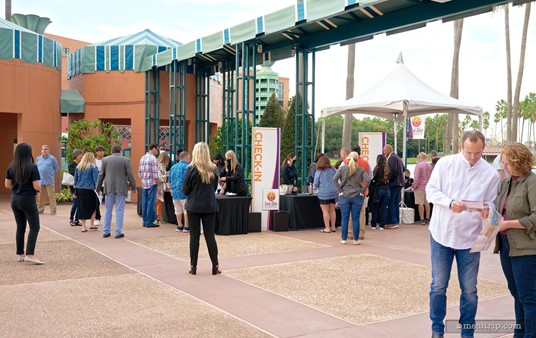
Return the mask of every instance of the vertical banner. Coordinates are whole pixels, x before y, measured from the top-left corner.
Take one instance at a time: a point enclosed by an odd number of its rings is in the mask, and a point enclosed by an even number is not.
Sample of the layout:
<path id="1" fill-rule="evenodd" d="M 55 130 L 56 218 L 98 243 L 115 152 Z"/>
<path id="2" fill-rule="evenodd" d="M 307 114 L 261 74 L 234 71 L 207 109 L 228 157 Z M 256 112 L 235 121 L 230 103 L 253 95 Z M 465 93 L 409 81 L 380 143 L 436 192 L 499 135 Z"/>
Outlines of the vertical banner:
<path id="1" fill-rule="evenodd" d="M 410 118 L 410 132 L 409 130 L 410 135 L 409 139 L 424 139 L 425 127 L 425 117 L 423 116 L 415 116 Z"/>
<path id="2" fill-rule="evenodd" d="M 386 134 L 383 132 L 359 132 L 359 142 L 361 149 L 361 157 L 367 161 L 370 165 L 372 169 L 375 167 L 377 155 L 383 154 L 383 148 L 386 143 Z"/>
<path id="3" fill-rule="evenodd" d="M 279 185 L 280 169 L 279 165 L 280 157 L 280 128 L 264 128 L 254 127 L 252 133 L 252 168 L 251 172 L 252 194 L 252 208 L 253 212 L 261 212 L 261 229 L 266 230 L 271 229 L 272 220 L 270 210 L 279 205 Z"/>

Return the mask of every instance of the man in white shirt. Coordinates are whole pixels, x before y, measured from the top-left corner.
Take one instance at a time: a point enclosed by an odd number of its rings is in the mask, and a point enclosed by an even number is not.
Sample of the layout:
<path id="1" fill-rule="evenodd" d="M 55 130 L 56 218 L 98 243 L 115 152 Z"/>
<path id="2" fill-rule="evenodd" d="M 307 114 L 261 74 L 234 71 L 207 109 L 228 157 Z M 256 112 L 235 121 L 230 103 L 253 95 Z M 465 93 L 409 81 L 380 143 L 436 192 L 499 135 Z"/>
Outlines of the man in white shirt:
<path id="1" fill-rule="evenodd" d="M 430 294 L 430 318 L 432 322 L 432 337 L 443 337 L 444 331 L 444 320 L 446 313 L 446 293 L 453 261 L 456 258 L 459 283 L 462 291 L 460 302 L 460 317 L 459 322 L 462 326 L 461 337 L 473 337 L 475 331 L 472 327 L 475 322 L 478 300 L 476 285 L 479 266 L 480 253 L 470 253 L 471 248 L 475 242 L 481 228 L 481 219 L 478 213 L 466 211 L 465 201 L 494 202 L 498 194 L 500 182 L 498 175 L 491 165 L 481 158 L 485 145 L 485 137 L 480 131 L 468 131 L 462 135 L 462 150 L 459 154 L 443 157 L 435 166 L 426 188 L 426 193 L 428 201 L 434 204 L 434 211 L 429 225 L 431 250 L 432 272 L 432 280 Z"/>

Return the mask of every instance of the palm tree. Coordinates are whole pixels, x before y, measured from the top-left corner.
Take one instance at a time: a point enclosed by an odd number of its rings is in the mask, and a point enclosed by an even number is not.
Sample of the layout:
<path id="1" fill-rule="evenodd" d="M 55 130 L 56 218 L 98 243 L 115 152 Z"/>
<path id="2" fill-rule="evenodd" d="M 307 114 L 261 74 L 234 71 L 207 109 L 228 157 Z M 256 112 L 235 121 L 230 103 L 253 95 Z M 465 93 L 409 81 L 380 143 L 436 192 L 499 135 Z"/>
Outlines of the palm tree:
<path id="1" fill-rule="evenodd" d="M 520 53 L 520 57 L 517 78 L 514 96 L 513 100 L 512 115 L 512 139 L 509 141 L 513 142 L 517 140 L 517 130 L 518 120 L 520 105 L 520 94 L 523 75 L 525 59 L 526 45 L 527 35 L 531 9 L 531 3 L 529 2 L 525 4 L 525 11 L 521 42 Z"/>
<path id="2" fill-rule="evenodd" d="M 451 76 L 451 87 L 450 96 L 454 98 L 459 98 L 459 61 L 461 42 L 463 27 L 463 19 L 454 20 L 454 47 Z M 459 120 L 458 113 L 449 113 L 447 124 L 446 138 L 447 146 L 445 149 L 446 154 L 450 153 L 450 145 L 452 145 L 452 152 L 456 152 L 459 148 Z"/>
<path id="3" fill-rule="evenodd" d="M 509 143 L 512 139 L 512 85 L 511 62 L 511 54 L 510 39 L 509 16 L 509 6 L 507 3 L 504 7 L 505 19 L 505 41 L 506 45 L 507 79 L 507 93 L 506 108 L 507 136 L 507 140 Z"/>
<path id="4" fill-rule="evenodd" d="M 347 69 L 346 92 L 346 100 L 351 99 L 354 94 L 354 82 L 355 60 L 355 44 L 348 44 L 348 56 Z M 352 125 L 353 113 L 346 113 L 344 117 L 343 131 L 342 136 L 342 147 L 351 147 Z"/>
<path id="5" fill-rule="evenodd" d="M 11 7 L 12 1 L 10 0 L 5 0 L 5 20 L 7 21 L 11 21 L 11 11 L 12 5 Z"/>

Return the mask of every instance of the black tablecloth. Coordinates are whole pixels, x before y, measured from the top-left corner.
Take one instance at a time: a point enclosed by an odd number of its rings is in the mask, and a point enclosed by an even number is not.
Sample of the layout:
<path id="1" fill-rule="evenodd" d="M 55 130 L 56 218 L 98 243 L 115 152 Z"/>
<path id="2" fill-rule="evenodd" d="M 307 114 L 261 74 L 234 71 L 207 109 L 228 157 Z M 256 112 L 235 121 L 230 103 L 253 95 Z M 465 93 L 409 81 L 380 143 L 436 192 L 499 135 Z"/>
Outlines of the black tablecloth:
<path id="1" fill-rule="evenodd" d="M 219 212 L 216 216 L 216 234 L 222 235 L 248 234 L 249 210 L 249 206 L 251 203 L 251 197 L 239 196 L 216 196 L 216 200 L 218 203 Z M 162 206 L 162 220 L 167 223 L 177 224 L 177 218 L 175 214 L 175 208 L 173 205 L 173 199 L 170 192 L 164 192 L 164 203 Z"/>
<path id="2" fill-rule="evenodd" d="M 216 234 L 222 235 L 243 234 L 248 234 L 249 210 L 252 198 L 245 196 L 217 196 L 217 200 L 219 211 L 216 217 Z"/>
<path id="3" fill-rule="evenodd" d="M 317 228 L 324 227 L 323 217 L 318 198 L 316 195 L 300 194 L 296 195 L 280 195 L 280 210 L 288 211 L 289 217 L 289 230 L 295 230 L 307 228 Z"/>

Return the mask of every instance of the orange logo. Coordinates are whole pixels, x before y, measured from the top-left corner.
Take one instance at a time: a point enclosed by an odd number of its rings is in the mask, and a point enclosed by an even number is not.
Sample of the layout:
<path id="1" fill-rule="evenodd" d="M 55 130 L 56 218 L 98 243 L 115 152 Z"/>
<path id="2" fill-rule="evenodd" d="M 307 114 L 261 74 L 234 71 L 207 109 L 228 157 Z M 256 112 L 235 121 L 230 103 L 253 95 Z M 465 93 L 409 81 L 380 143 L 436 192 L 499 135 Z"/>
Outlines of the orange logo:
<path id="1" fill-rule="evenodd" d="M 417 128 L 418 127 L 420 126 L 422 122 L 421 118 L 417 116 L 412 119 L 412 123 L 413 127 Z"/>
<path id="2" fill-rule="evenodd" d="M 274 201 L 276 197 L 276 194 L 273 192 L 271 191 L 267 193 L 267 199 L 270 201 Z"/>

